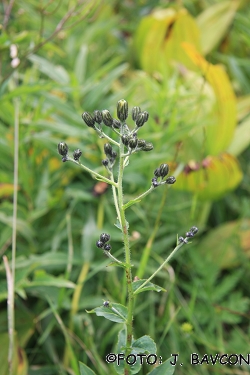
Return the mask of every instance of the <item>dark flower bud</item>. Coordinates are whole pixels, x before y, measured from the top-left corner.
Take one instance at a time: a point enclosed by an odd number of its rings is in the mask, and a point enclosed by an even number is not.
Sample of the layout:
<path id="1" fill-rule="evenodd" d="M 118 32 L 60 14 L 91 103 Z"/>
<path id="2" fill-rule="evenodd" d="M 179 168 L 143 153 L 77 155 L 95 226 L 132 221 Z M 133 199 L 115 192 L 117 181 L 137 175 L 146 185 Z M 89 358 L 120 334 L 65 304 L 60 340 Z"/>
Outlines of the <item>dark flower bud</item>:
<path id="1" fill-rule="evenodd" d="M 158 183 L 157 181 L 157 178 L 152 178 L 152 184 L 154 188 L 160 185 Z"/>
<path id="2" fill-rule="evenodd" d="M 113 119 L 113 125 L 112 123 L 113 128 L 120 129 L 121 125 L 120 121 L 116 119 Z"/>
<path id="3" fill-rule="evenodd" d="M 106 155 L 106 156 L 111 157 L 112 157 L 112 147 L 109 143 L 105 143 L 104 146 L 104 151 Z"/>
<path id="4" fill-rule="evenodd" d="M 140 113 L 139 113 L 135 122 L 137 127 L 142 127 L 146 121 L 146 117 L 144 113 L 144 112 Z"/>
<path id="5" fill-rule="evenodd" d="M 145 146 L 142 147 L 142 150 L 145 151 L 149 151 L 153 150 L 153 144 L 150 142 L 146 142 Z"/>
<path id="6" fill-rule="evenodd" d="M 107 167 L 109 163 L 109 160 L 107 159 L 106 159 L 102 160 L 102 162 L 103 166 Z"/>
<path id="7" fill-rule="evenodd" d="M 138 116 L 141 112 L 141 108 L 137 106 L 136 106 L 132 108 L 132 117 L 133 121 L 136 121 Z"/>
<path id="8" fill-rule="evenodd" d="M 62 156 L 66 156 L 68 152 L 68 147 L 66 143 L 64 142 L 60 142 L 58 145 L 58 153 Z"/>
<path id="9" fill-rule="evenodd" d="M 116 151 L 112 151 L 111 157 L 113 158 L 111 159 L 115 159 L 117 156 L 117 152 Z"/>
<path id="10" fill-rule="evenodd" d="M 82 154 L 82 151 L 79 149 L 75 150 L 73 153 L 73 157 L 75 161 L 78 161 Z"/>
<path id="11" fill-rule="evenodd" d="M 186 237 L 190 238 L 194 236 L 195 235 L 191 232 L 186 232 Z"/>
<path id="12" fill-rule="evenodd" d="M 109 301 L 104 301 L 103 304 L 104 307 L 109 307 Z"/>
<path id="13" fill-rule="evenodd" d="M 149 117 L 149 113 L 146 111 L 143 112 L 144 116 L 145 122 L 147 122 Z"/>
<path id="14" fill-rule="evenodd" d="M 113 117 L 111 115 L 109 110 L 103 110 L 102 112 L 102 116 L 104 124 L 107 126 L 111 127 L 113 123 Z"/>
<path id="15" fill-rule="evenodd" d="M 162 178 L 164 178 L 169 172 L 169 168 L 168 164 L 161 164 L 160 167 L 160 173 Z"/>
<path id="16" fill-rule="evenodd" d="M 137 147 L 142 147 L 146 146 L 146 141 L 143 139 L 138 139 Z"/>
<path id="17" fill-rule="evenodd" d="M 183 238 L 184 237 L 179 237 L 179 243 L 183 243 L 187 244 L 188 243 L 187 239 Z"/>
<path id="18" fill-rule="evenodd" d="M 117 117 L 123 122 L 127 119 L 128 115 L 128 104 L 126 100 L 122 99 L 118 101 L 117 106 Z"/>
<path id="19" fill-rule="evenodd" d="M 106 233 L 102 233 L 100 236 L 100 241 L 104 243 L 108 242 L 110 239 L 110 235 Z"/>
<path id="20" fill-rule="evenodd" d="M 154 171 L 154 175 L 157 177 L 161 177 L 161 174 L 160 167 L 158 168 Z"/>
<path id="21" fill-rule="evenodd" d="M 104 244 L 101 240 L 99 240 L 96 242 L 96 246 L 99 248 L 103 248 Z"/>
<path id="22" fill-rule="evenodd" d="M 196 235 L 198 232 L 198 228 L 196 226 L 192 226 L 194 227 L 191 227 L 190 232 L 194 234 L 192 235 Z"/>
<path id="23" fill-rule="evenodd" d="M 129 136 L 125 135 L 124 134 L 121 138 L 122 142 L 125 146 L 128 146 L 129 142 L 129 138 L 130 140 Z"/>
<path id="24" fill-rule="evenodd" d="M 167 183 L 165 184 L 174 184 L 176 182 L 176 178 L 173 176 L 171 176 L 167 178 L 165 182 Z"/>
<path id="25" fill-rule="evenodd" d="M 136 137 L 134 137 L 130 139 L 128 144 L 131 149 L 135 149 L 137 145 L 138 141 Z"/>
<path id="26" fill-rule="evenodd" d="M 105 244 L 103 248 L 104 250 L 109 251 L 110 251 L 112 247 L 111 246 L 110 244 Z"/>
<path id="27" fill-rule="evenodd" d="M 95 110 L 94 113 L 94 119 L 96 123 L 101 124 L 102 120 L 102 115 L 101 111 L 97 110 Z"/>
<path id="28" fill-rule="evenodd" d="M 93 116 L 88 112 L 84 112 L 82 115 L 82 118 L 86 125 L 93 128 L 95 127 L 95 120 Z"/>

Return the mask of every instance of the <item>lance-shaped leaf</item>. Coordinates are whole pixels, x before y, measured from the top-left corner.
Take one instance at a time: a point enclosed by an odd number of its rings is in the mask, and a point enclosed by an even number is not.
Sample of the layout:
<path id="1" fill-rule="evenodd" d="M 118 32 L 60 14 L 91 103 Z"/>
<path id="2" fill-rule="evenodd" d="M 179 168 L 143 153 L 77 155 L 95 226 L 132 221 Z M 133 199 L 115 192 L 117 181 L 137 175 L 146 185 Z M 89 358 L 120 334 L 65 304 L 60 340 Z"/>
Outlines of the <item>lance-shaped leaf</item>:
<path id="1" fill-rule="evenodd" d="M 240 182 L 242 178 L 242 173 L 238 162 L 236 158 L 229 154 L 224 153 L 219 156 L 208 156 L 200 163 L 191 160 L 185 167 L 183 172 L 178 177 L 177 182 L 174 186 L 175 189 L 189 191 L 196 194 L 198 199 L 209 200 L 218 198 L 227 192 L 234 189 Z"/>
<path id="2" fill-rule="evenodd" d="M 206 155 L 217 155 L 221 152 L 226 150 L 232 140 L 236 124 L 236 99 L 229 79 L 225 71 L 221 66 L 208 63 L 199 53 L 192 44 L 182 43 L 183 47 L 190 58 L 199 69 L 204 78 L 211 86 L 214 92 L 216 100 L 211 110 L 209 123 L 204 126 L 206 135 L 205 148 Z"/>
<path id="3" fill-rule="evenodd" d="M 107 306 L 98 307 L 90 311 L 86 311 L 89 313 L 94 313 L 98 316 L 102 316 L 111 321 L 119 323 L 125 323 L 127 319 L 127 308 L 124 306 L 120 304 L 116 303 L 110 303 L 110 305 L 106 307 Z"/>
<path id="4" fill-rule="evenodd" d="M 163 288 L 150 282 L 149 282 L 137 292 L 137 289 L 147 280 L 145 279 L 140 279 L 142 280 L 137 280 L 132 283 L 133 290 L 134 294 L 138 294 L 142 292 L 149 291 L 154 291 L 158 292 L 162 291 L 166 292 L 167 291 Z"/>

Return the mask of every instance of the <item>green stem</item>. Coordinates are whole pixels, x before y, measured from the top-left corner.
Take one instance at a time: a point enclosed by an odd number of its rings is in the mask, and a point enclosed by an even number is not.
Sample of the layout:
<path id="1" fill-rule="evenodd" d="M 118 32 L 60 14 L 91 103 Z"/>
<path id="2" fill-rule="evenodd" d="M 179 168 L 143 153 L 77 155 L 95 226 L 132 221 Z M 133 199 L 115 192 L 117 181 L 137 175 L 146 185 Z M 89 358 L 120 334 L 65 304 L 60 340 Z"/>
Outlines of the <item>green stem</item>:
<path id="1" fill-rule="evenodd" d="M 128 312 L 126 324 L 127 332 L 126 341 L 125 358 L 129 355 L 131 351 L 132 342 L 133 326 L 133 316 L 134 298 L 132 286 L 131 258 L 130 251 L 129 236 L 124 207 L 123 206 L 123 185 L 122 185 L 124 165 L 123 161 L 124 161 L 122 156 L 124 152 L 124 146 L 120 138 L 120 153 L 119 162 L 118 185 L 118 203 L 120 212 L 121 226 L 123 236 L 125 255 L 126 271 L 125 269 L 126 274 L 128 297 L 128 306 L 127 304 Z M 130 367 L 125 361 L 125 365 L 124 374 L 126 375 L 130 375 Z M 121 135 L 123 132 L 123 124 L 121 127 Z"/>
<path id="2" fill-rule="evenodd" d="M 139 196 L 131 201 L 127 202 L 123 207 L 124 211 L 125 210 L 129 207 L 138 202 L 146 196 L 153 190 L 155 189 L 152 185 L 149 189 Z"/>
<path id="3" fill-rule="evenodd" d="M 116 187 L 117 187 L 117 183 L 95 172 L 79 162 L 70 157 L 69 156 L 67 160 L 75 163 L 75 164 L 79 165 L 85 170 L 99 179 L 100 179 L 107 183 Z"/>
<path id="4" fill-rule="evenodd" d="M 156 275 L 172 258 L 175 254 L 184 244 L 185 243 L 179 243 L 175 248 L 166 259 L 156 271 L 141 285 L 140 286 L 134 293 L 135 294 L 137 294 L 140 289 L 141 289 L 156 276 Z"/>
<path id="5" fill-rule="evenodd" d="M 117 216 L 120 224 L 121 226 L 121 219 L 119 207 L 118 201 L 116 188 L 115 185 L 112 184 L 112 189 L 114 202 L 116 210 Z M 113 173 L 111 173 L 110 177 L 112 182 L 114 182 L 115 184 Z"/>

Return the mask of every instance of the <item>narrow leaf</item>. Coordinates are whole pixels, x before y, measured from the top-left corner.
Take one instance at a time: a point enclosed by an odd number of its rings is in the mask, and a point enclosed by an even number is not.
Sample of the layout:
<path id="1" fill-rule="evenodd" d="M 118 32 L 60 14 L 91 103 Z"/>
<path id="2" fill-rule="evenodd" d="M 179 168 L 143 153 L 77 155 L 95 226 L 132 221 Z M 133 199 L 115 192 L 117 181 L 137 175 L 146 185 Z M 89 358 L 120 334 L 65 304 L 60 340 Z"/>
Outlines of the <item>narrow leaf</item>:
<path id="1" fill-rule="evenodd" d="M 94 373 L 88 366 L 87 367 L 84 363 L 80 362 L 79 363 L 80 375 L 96 375 L 95 371 Z"/>
<path id="2" fill-rule="evenodd" d="M 149 282 L 142 288 L 137 292 L 137 290 L 146 280 L 147 279 L 142 279 L 140 280 L 134 281 L 132 284 L 133 289 L 134 293 L 134 294 L 138 294 L 142 292 L 149 291 L 154 291 L 159 292 L 163 291 L 165 292 L 167 291 L 163 288 L 157 285 L 150 282 Z"/>
<path id="3" fill-rule="evenodd" d="M 86 311 L 89 313 L 94 313 L 98 316 L 102 316 L 111 321 L 118 323 L 125 323 L 127 318 L 127 308 L 124 306 L 120 304 L 116 303 L 112 303 L 109 307 L 103 307 L 105 306 L 99 307 L 98 307 L 90 311 Z"/>

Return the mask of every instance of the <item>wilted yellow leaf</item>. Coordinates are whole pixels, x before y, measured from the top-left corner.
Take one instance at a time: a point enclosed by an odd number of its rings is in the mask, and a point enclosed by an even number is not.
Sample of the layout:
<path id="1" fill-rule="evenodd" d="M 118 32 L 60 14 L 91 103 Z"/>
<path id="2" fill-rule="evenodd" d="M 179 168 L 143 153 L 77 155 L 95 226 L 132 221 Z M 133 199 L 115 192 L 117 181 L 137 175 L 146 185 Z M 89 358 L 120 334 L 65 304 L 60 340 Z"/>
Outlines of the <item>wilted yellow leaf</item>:
<path id="1" fill-rule="evenodd" d="M 235 13 L 239 6 L 240 1 L 236 0 L 230 0 L 226 1 L 221 1 L 205 9 L 196 19 L 200 30 L 201 42 L 202 53 L 205 54 L 209 53 L 224 37 L 229 27 L 233 20 Z"/>
<path id="2" fill-rule="evenodd" d="M 206 132 L 205 153 L 212 155 L 217 155 L 221 152 L 226 150 L 232 140 L 236 124 L 236 99 L 229 79 L 223 67 L 219 65 L 213 65 L 207 62 L 194 47 L 193 45 L 187 43 L 183 43 L 183 47 L 190 58 L 199 69 L 205 80 L 210 84 L 214 91 L 216 99 L 215 103 L 211 112 L 212 121 L 206 128 Z"/>
<path id="3" fill-rule="evenodd" d="M 236 158 L 229 154 L 224 153 L 219 156 L 207 156 L 202 162 L 190 161 L 185 167 L 183 172 L 178 176 L 177 181 L 174 187 L 179 190 L 184 190 L 196 194 L 197 198 L 204 200 L 212 200 L 220 197 L 227 192 L 234 189 L 240 182 L 242 178 L 242 173 L 240 167 Z"/>

